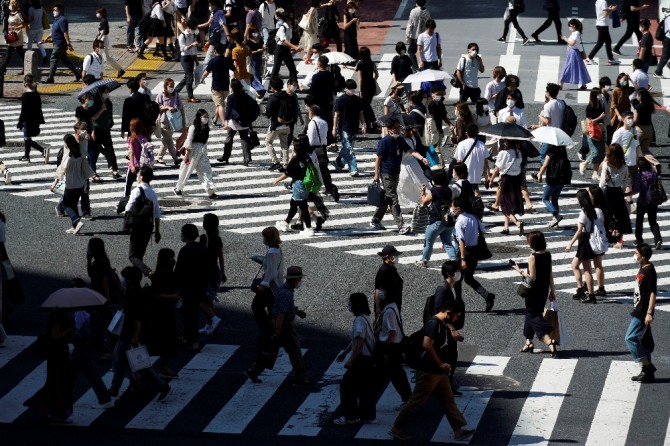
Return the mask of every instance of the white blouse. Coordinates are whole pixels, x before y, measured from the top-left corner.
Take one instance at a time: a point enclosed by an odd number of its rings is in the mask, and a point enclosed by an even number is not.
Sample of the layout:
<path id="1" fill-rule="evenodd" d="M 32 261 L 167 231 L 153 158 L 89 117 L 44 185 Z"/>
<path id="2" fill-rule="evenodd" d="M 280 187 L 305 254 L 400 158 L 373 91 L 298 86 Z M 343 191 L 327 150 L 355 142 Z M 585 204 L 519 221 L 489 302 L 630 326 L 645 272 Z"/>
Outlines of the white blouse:
<path id="1" fill-rule="evenodd" d="M 578 31 L 573 31 L 569 37 L 569 40 L 573 40 L 575 41 L 574 45 L 570 45 L 568 44 L 570 48 L 577 47 L 581 46 L 581 41 L 582 43 L 581 37 L 581 33 Z"/>
<path id="2" fill-rule="evenodd" d="M 513 149 L 507 150 L 501 150 L 497 157 L 495 166 L 499 168 L 501 175 L 518 176 L 521 172 L 521 166 L 522 158 L 519 152 L 517 156 L 517 151 Z"/>

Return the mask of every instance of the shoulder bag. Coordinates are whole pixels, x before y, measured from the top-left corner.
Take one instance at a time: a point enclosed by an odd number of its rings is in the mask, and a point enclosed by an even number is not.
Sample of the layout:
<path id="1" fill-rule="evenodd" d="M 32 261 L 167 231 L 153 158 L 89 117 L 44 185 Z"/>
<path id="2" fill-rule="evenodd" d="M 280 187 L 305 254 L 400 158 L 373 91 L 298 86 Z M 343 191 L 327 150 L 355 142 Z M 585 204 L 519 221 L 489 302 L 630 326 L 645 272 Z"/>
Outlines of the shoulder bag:
<path id="1" fill-rule="evenodd" d="M 478 261 L 490 259 L 493 255 L 488 248 L 483 232 L 480 227 L 479 232 L 477 246 L 477 259 Z M 478 222 L 481 226 L 481 222 L 477 219 Z"/>
<path id="2" fill-rule="evenodd" d="M 534 292 L 533 287 L 534 282 L 531 277 L 524 277 L 520 283 L 517 288 L 517 294 L 521 297 L 525 299 L 532 297 Z"/>
<path id="3" fill-rule="evenodd" d="M 460 59 L 456 69 L 453 74 L 451 81 L 450 79 L 450 84 L 451 84 L 453 88 L 459 89 L 459 90 L 464 88 L 464 84 L 460 81 L 458 77 L 457 78 L 458 65 L 460 65 Z M 462 60 L 466 59 L 463 57 L 461 57 L 461 61 Z"/>

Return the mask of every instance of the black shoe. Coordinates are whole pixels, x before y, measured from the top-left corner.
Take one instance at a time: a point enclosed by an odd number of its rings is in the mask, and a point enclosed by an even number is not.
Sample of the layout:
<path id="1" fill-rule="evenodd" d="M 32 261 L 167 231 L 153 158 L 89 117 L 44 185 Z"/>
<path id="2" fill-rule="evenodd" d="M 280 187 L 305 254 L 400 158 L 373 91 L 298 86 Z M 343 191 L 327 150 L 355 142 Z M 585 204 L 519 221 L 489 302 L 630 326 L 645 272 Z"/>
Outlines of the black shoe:
<path id="1" fill-rule="evenodd" d="M 322 217 L 317 217 L 316 221 L 315 230 L 317 231 L 321 231 L 322 227 L 322 226 L 325 222 L 325 219 Z"/>
<path id="2" fill-rule="evenodd" d="M 573 300 L 579 300 L 586 296 L 586 290 L 583 286 L 582 288 L 578 288 L 576 293 L 572 296 Z"/>
<path id="3" fill-rule="evenodd" d="M 452 393 L 454 397 L 462 397 L 463 395 L 463 393 L 457 390 L 452 390 Z"/>
<path id="4" fill-rule="evenodd" d="M 304 226 L 302 222 L 297 222 L 299 223 L 295 223 L 291 225 L 290 224 L 290 228 L 297 231 L 302 231 L 304 228 Z"/>
<path id="5" fill-rule="evenodd" d="M 535 41 L 536 42 L 540 42 L 539 36 L 536 34 L 531 34 L 531 36 Z"/>
<path id="6" fill-rule="evenodd" d="M 227 164 L 228 162 L 229 161 L 222 156 L 216 159 L 218 162 L 225 163 Z"/>
<path id="7" fill-rule="evenodd" d="M 495 302 L 495 294 L 491 293 L 489 293 L 488 297 L 485 299 L 486 303 L 485 312 L 489 312 L 493 309 Z"/>
<path id="8" fill-rule="evenodd" d="M 125 73 L 125 70 L 121 69 L 117 72 L 117 78 L 122 78 Z"/>
<path id="9" fill-rule="evenodd" d="M 165 384 L 161 390 L 157 399 L 159 400 L 157 401 L 164 401 L 166 398 L 171 389 L 171 387 L 167 384 Z"/>
<path id="10" fill-rule="evenodd" d="M 652 363 L 647 366 L 642 366 L 642 370 L 640 374 L 635 376 L 631 377 L 631 380 L 635 382 L 646 383 L 651 383 L 655 381 L 655 373 L 656 369 Z"/>
<path id="11" fill-rule="evenodd" d="M 248 369 L 244 371 L 244 373 L 252 382 L 257 383 L 262 383 L 262 381 L 258 376 L 258 375 L 254 373 L 251 369 Z"/>
<path id="12" fill-rule="evenodd" d="M 603 288 L 598 288 L 595 293 L 595 296 L 602 297 L 606 297 L 607 295 L 606 290 Z"/>
<path id="13" fill-rule="evenodd" d="M 282 167 L 280 163 L 273 163 L 269 168 L 268 170 L 272 171 L 277 170 Z"/>
<path id="14" fill-rule="evenodd" d="M 283 166 L 279 166 L 281 167 L 277 168 L 277 171 L 282 173 L 286 172 L 286 170 Z"/>
<path id="15" fill-rule="evenodd" d="M 590 294 L 588 295 L 584 295 L 580 300 L 581 303 L 588 304 L 597 304 L 597 300 L 596 299 L 595 294 Z"/>
<path id="16" fill-rule="evenodd" d="M 20 158 L 19 157 L 19 161 L 28 162 L 30 162 L 30 158 L 25 156 L 24 156 Z"/>
<path id="17" fill-rule="evenodd" d="M 340 198 L 340 196 L 339 192 L 337 188 L 333 187 L 333 188 L 330 193 L 332 197 L 335 202 L 338 202 Z"/>
<path id="18" fill-rule="evenodd" d="M 182 196 L 183 192 L 182 191 L 177 189 L 176 187 L 175 189 L 174 187 L 173 192 L 176 196 Z"/>
<path id="19" fill-rule="evenodd" d="M 217 199 L 219 196 L 215 193 L 213 193 L 209 195 L 209 198 L 212 199 Z"/>
<path id="20" fill-rule="evenodd" d="M 54 84 L 55 82 L 53 78 L 48 78 L 43 82 L 46 84 Z"/>

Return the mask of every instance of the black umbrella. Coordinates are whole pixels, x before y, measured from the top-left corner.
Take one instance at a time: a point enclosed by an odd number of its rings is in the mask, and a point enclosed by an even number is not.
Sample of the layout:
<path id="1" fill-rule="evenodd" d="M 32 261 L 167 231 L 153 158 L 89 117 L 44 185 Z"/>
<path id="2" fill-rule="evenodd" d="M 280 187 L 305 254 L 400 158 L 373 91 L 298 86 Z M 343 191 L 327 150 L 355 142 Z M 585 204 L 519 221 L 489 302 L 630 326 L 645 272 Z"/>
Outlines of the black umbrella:
<path id="1" fill-rule="evenodd" d="M 94 82 L 81 90 L 77 96 L 78 99 L 81 99 L 85 94 L 90 93 L 94 94 L 97 93 L 100 87 L 106 87 L 110 92 L 120 87 L 119 82 L 114 79 L 103 79 Z"/>
<path id="2" fill-rule="evenodd" d="M 478 134 L 504 139 L 521 140 L 530 140 L 533 136 L 531 132 L 524 128 L 516 124 L 506 123 L 498 123 L 488 127 Z"/>

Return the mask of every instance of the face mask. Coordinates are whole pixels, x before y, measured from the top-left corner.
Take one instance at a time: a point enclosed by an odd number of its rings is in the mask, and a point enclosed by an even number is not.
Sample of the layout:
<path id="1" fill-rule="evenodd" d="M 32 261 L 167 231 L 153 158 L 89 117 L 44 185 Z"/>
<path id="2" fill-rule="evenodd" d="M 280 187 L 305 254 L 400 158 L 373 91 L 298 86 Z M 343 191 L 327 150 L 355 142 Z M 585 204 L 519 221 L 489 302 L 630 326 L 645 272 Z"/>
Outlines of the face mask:
<path id="1" fill-rule="evenodd" d="M 400 50 L 400 53 L 398 53 L 402 56 L 403 56 L 407 53 L 406 52 L 405 50 Z"/>
<path id="2" fill-rule="evenodd" d="M 352 89 L 345 89 L 345 94 L 346 94 L 350 96 L 354 95 L 355 91 Z"/>
<path id="3" fill-rule="evenodd" d="M 625 120 L 625 124 L 629 127 L 632 127 L 633 125 L 633 119 L 628 118 L 628 119 Z"/>
<path id="4" fill-rule="evenodd" d="M 639 259 L 636 253 L 635 255 L 634 253 L 633 258 L 633 262 L 635 263 L 639 263 Z"/>
<path id="5" fill-rule="evenodd" d="M 622 87 L 627 87 L 628 85 L 628 81 L 622 81 L 621 84 Z"/>
<path id="6" fill-rule="evenodd" d="M 102 18 L 101 14 L 97 13 L 96 14 L 96 18 L 101 19 Z"/>
<path id="7" fill-rule="evenodd" d="M 610 85 L 609 85 L 605 87 L 606 91 L 609 92 L 612 90 L 612 86 Z"/>
<path id="8" fill-rule="evenodd" d="M 299 289 L 302 285 L 302 281 L 299 282 L 295 284 L 295 289 Z"/>
<path id="9" fill-rule="evenodd" d="M 516 102 L 512 99 L 508 99 L 506 102 L 506 103 L 509 108 L 513 108 L 514 107 Z"/>
<path id="10" fill-rule="evenodd" d="M 458 271 L 456 273 L 455 271 L 453 278 L 454 276 L 454 281 L 457 282 L 461 280 L 461 273 L 462 272 Z"/>
<path id="11" fill-rule="evenodd" d="M 472 58 L 476 58 L 478 53 L 475 49 L 474 51 L 471 51 L 470 54 Z"/>
<path id="12" fill-rule="evenodd" d="M 84 139 L 87 135 L 87 130 L 81 130 L 80 133 L 80 138 Z"/>
<path id="13" fill-rule="evenodd" d="M 55 18 L 59 17 L 60 13 L 55 11 L 53 13 L 53 17 Z"/>
<path id="14" fill-rule="evenodd" d="M 87 105 L 88 107 L 92 107 L 94 104 L 94 100 L 88 100 Z"/>
<path id="15" fill-rule="evenodd" d="M 396 139 L 400 136 L 397 134 L 390 134 L 390 136 L 394 139 Z"/>
<path id="16" fill-rule="evenodd" d="M 207 117 L 201 117 L 201 122 L 203 125 L 207 125 L 209 121 L 209 118 Z"/>
<path id="17" fill-rule="evenodd" d="M 452 217 L 456 217 L 456 211 L 452 208 L 450 208 L 448 212 L 448 215 Z"/>
<path id="18" fill-rule="evenodd" d="M 174 87 L 168 87 L 167 91 L 171 94 L 174 93 L 175 89 Z"/>

